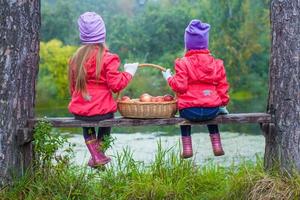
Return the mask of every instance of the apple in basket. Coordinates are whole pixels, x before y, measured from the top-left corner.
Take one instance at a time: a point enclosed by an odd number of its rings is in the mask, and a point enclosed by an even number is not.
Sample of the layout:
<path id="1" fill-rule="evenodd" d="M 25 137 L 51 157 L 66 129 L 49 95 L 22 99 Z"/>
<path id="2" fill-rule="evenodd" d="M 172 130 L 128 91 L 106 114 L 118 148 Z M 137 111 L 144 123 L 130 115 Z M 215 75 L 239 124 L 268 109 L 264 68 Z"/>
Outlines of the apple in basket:
<path id="1" fill-rule="evenodd" d="M 171 95 L 169 94 L 165 94 L 167 95 L 164 95 L 163 99 L 165 100 L 163 101 L 173 101 L 174 99 L 175 98 Z"/>
<path id="2" fill-rule="evenodd" d="M 162 96 L 157 96 L 156 99 L 157 97 L 157 102 L 164 102 L 164 97 Z"/>
<path id="3" fill-rule="evenodd" d="M 152 97 L 151 98 L 151 102 L 157 102 L 158 100 L 159 99 L 155 96 L 154 96 Z"/>
<path id="4" fill-rule="evenodd" d="M 141 95 L 139 99 L 141 102 L 151 102 L 152 96 L 146 93 L 145 93 Z"/>
<path id="5" fill-rule="evenodd" d="M 126 102 L 131 100 L 129 96 L 124 96 L 121 98 L 121 102 L 122 101 Z"/>

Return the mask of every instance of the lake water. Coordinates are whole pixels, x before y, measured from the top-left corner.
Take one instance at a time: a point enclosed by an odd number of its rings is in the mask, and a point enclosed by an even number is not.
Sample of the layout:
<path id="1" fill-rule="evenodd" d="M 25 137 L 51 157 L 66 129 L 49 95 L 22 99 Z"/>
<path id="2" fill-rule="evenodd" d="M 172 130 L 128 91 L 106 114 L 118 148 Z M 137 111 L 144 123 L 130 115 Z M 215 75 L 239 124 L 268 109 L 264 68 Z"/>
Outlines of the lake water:
<path id="1" fill-rule="evenodd" d="M 230 165 L 234 162 L 236 164 L 244 160 L 248 160 L 255 161 L 257 155 L 262 156 L 264 152 L 265 141 L 263 135 L 252 135 L 227 132 L 223 132 L 221 135 L 225 155 L 220 157 L 215 157 L 212 152 L 211 145 L 208 133 L 193 133 L 192 137 L 193 141 L 194 157 L 192 158 L 196 164 L 203 164 L 208 162 L 226 166 Z M 179 154 L 180 146 L 180 136 L 169 136 L 164 133 L 157 132 L 148 134 L 142 133 L 133 133 L 129 134 L 115 133 L 111 134 L 115 139 L 114 143 L 111 148 L 107 150 L 107 155 L 111 156 L 113 161 L 115 155 L 122 152 L 124 148 L 129 148 L 133 154 L 133 158 L 137 161 L 142 161 L 146 163 L 149 163 L 153 161 L 158 148 L 158 142 L 161 142 L 162 148 L 165 149 L 173 148 L 173 150 Z M 70 134 L 68 141 L 73 144 L 75 144 L 74 150 L 75 156 L 73 161 L 78 165 L 85 165 L 90 157 L 81 134 Z"/>
<path id="2" fill-rule="evenodd" d="M 211 145 L 208 133 L 193 133 L 193 142 L 194 156 L 193 158 L 196 164 L 200 164 L 210 162 L 226 166 L 227 166 L 233 163 L 231 162 L 238 163 L 243 160 L 248 160 L 255 161 L 257 155 L 262 156 L 264 152 L 265 142 L 263 135 L 257 135 L 260 131 L 257 125 L 252 132 L 251 126 L 240 126 L 240 125 L 234 128 L 248 128 L 248 132 L 256 135 L 227 132 L 221 132 L 223 147 L 226 155 L 219 157 L 215 157 L 212 152 Z M 141 130 L 148 132 L 139 133 L 141 132 L 131 131 L 137 133 L 113 133 L 112 136 L 116 139 L 111 149 L 108 149 L 107 154 L 111 156 L 114 162 L 114 156 L 118 153 L 122 153 L 124 148 L 129 148 L 133 154 L 133 158 L 137 161 L 142 161 L 146 163 L 149 163 L 153 161 L 158 148 L 158 142 L 161 142 L 162 148 L 165 149 L 173 148 L 174 151 L 180 154 L 180 141 L 179 128 L 174 132 L 173 130 L 168 132 L 175 134 L 178 130 L 178 135 L 169 135 L 163 132 L 157 132 L 165 129 L 158 127 L 151 133 L 147 126 Z M 69 137 L 69 142 L 75 145 L 74 150 L 75 154 L 74 161 L 77 165 L 85 165 L 90 157 L 81 134 L 74 134 L 73 130 L 72 133 L 66 133 Z M 65 102 L 57 102 L 57 105 L 41 106 L 37 108 L 38 116 L 70 116 L 67 110 L 67 106 Z M 79 128 L 76 132 L 80 132 Z"/>

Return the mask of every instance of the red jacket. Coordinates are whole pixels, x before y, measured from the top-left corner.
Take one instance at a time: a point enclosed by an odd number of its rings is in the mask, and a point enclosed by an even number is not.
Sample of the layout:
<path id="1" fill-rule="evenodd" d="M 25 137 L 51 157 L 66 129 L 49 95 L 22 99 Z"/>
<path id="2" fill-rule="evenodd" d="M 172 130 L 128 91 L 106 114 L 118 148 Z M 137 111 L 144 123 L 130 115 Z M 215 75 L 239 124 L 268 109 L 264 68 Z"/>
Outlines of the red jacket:
<path id="1" fill-rule="evenodd" d="M 189 50 L 183 58 L 176 59 L 175 64 L 175 68 L 176 74 L 168 79 L 168 82 L 173 91 L 177 92 L 178 102 L 178 106 L 180 110 L 185 108 L 194 107 L 214 107 L 223 106 L 227 105 L 229 101 L 229 97 L 228 93 L 229 85 L 226 79 L 226 75 L 222 60 L 216 59 L 211 55 L 209 50 Z"/>
<path id="2" fill-rule="evenodd" d="M 96 79 L 96 55 L 99 49 L 97 47 L 91 54 L 84 66 L 87 74 L 86 77 L 87 92 L 91 98 L 90 100 L 85 100 L 80 92 L 76 91 L 75 90 L 76 81 L 75 76 L 75 69 L 71 69 L 71 81 L 70 85 L 71 95 L 71 100 L 69 104 L 69 110 L 71 113 L 83 116 L 89 116 L 106 114 L 112 112 L 117 112 L 117 106 L 115 100 L 113 99 L 112 92 L 118 92 L 125 88 L 128 84 L 132 78 L 132 75 L 126 72 L 119 72 L 118 69 L 120 65 L 120 61 L 119 57 L 115 54 L 110 53 L 108 50 L 105 50 L 103 57 L 101 71 L 99 80 Z"/>

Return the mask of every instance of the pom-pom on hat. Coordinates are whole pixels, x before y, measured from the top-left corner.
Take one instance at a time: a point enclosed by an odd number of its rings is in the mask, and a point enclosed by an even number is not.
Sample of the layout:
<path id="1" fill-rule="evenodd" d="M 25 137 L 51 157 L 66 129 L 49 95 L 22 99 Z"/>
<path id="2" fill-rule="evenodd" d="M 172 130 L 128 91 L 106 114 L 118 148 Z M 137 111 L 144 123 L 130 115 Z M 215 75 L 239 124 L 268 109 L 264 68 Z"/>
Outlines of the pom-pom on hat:
<path id="1" fill-rule="evenodd" d="M 208 49 L 209 39 L 209 35 L 210 25 L 206 23 L 203 23 L 199 20 L 194 19 L 194 20 L 191 21 L 185 30 L 184 41 L 185 39 L 185 46 L 187 50 Z"/>
<path id="2" fill-rule="evenodd" d="M 99 15 L 94 12 L 86 12 L 81 15 L 80 16 L 78 20 L 79 32 L 80 39 L 83 44 L 105 43 L 106 33 L 105 23 L 104 22 L 100 15 Z"/>

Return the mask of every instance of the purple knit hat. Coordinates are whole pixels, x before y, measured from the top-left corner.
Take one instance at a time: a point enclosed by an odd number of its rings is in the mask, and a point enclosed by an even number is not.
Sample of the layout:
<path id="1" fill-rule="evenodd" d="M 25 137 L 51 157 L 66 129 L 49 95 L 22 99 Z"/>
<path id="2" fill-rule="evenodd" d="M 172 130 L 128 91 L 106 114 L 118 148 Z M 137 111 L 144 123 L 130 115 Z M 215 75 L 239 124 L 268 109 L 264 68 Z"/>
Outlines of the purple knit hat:
<path id="1" fill-rule="evenodd" d="M 80 16 L 78 20 L 78 23 L 80 35 L 80 39 L 83 44 L 105 43 L 106 31 L 104 22 L 100 15 L 99 15 L 94 12 L 86 12 Z"/>
<path id="2" fill-rule="evenodd" d="M 184 41 L 185 39 L 185 46 L 187 50 L 190 50 L 195 49 L 193 50 L 202 49 L 208 49 L 209 39 L 209 35 L 210 25 L 206 23 L 203 23 L 199 20 L 197 20 L 195 19 L 191 21 L 185 30 Z"/>

